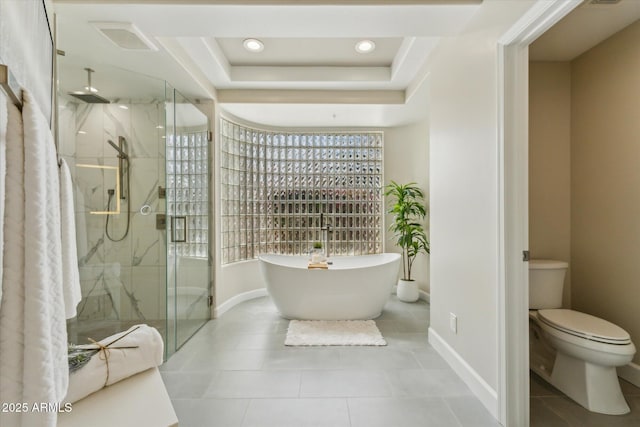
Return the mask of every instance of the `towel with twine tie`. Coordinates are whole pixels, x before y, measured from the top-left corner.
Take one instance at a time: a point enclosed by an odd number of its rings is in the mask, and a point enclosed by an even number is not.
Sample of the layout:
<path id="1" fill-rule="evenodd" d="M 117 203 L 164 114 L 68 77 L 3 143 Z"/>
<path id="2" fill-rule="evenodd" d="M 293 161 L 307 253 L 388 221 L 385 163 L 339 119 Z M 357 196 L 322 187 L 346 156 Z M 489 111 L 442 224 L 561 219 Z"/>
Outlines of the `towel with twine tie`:
<path id="1" fill-rule="evenodd" d="M 154 328 L 143 324 L 133 326 L 128 330 L 111 336 L 99 341 L 91 340 L 92 344 L 78 346 L 74 348 L 93 351 L 92 356 L 89 361 L 80 368 L 74 370 L 69 379 L 69 389 L 63 402 L 73 403 L 101 389 L 145 370 L 162 364 L 164 348 L 161 334 Z"/>

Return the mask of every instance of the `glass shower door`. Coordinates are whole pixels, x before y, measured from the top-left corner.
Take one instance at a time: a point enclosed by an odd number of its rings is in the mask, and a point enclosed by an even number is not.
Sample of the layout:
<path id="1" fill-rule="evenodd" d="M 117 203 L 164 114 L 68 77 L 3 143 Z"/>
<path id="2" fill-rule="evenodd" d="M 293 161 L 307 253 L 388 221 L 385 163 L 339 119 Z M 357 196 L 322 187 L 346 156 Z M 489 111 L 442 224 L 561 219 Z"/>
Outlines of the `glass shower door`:
<path id="1" fill-rule="evenodd" d="M 210 263 L 208 239 L 209 219 L 209 129 L 207 116 L 177 91 L 168 89 L 166 150 L 167 160 L 167 294 L 168 302 L 167 306 L 169 323 L 173 320 L 174 325 L 168 325 L 174 334 L 174 352 L 195 333 L 210 317 Z"/>

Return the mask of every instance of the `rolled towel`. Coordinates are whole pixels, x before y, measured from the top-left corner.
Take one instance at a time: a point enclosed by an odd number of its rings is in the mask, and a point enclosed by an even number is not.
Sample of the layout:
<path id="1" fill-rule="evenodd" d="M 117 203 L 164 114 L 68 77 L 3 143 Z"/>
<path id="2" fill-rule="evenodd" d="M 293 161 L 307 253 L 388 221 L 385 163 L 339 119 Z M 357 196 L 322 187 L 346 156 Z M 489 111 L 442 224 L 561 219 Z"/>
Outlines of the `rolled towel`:
<path id="1" fill-rule="evenodd" d="M 105 387 L 120 381 L 147 369 L 161 365 L 163 360 L 163 342 L 160 334 L 155 328 L 142 324 L 133 326 L 128 330 L 108 337 L 94 344 L 85 346 L 78 346 L 82 348 L 94 348 L 98 350 L 84 366 L 70 374 L 68 391 L 64 403 L 73 403 Z"/>
<path id="2" fill-rule="evenodd" d="M 309 262 L 308 265 L 308 269 L 328 269 L 328 265 L 327 262 L 316 262 L 318 263 Z"/>

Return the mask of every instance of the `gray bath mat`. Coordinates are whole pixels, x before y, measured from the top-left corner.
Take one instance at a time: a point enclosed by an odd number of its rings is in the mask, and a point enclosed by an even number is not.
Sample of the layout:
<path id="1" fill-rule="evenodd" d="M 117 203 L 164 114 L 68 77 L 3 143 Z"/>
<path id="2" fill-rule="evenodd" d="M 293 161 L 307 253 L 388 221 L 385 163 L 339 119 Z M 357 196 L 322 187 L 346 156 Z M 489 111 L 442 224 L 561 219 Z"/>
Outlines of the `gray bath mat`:
<path id="1" fill-rule="evenodd" d="M 314 320 L 308 321 L 304 320 L 291 320 L 289 326 L 285 342 L 285 346 L 385 346 L 387 344 L 373 320 Z"/>

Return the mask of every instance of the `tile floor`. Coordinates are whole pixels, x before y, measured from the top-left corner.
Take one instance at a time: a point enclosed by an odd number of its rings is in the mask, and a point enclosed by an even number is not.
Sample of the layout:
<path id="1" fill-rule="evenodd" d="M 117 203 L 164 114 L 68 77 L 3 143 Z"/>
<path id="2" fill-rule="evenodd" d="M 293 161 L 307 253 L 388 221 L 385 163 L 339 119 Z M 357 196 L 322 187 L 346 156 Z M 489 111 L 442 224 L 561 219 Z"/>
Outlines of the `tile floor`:
<path id="1" fill-rule="evenodd" d="M 590 412 L 568 398 L 555 388 L 544 381 L 537 375 L 531 372 L 530 383 L 531 427 L 640 427 L 640 389 L 622 379 L 620 380 L 623 393 L 631 409 L 631 414 L 619 416 L 610 416 Z"/>
<path id="2" fill-rule="evenodd" d="M 385 347 L 315 347 L 307 348 L 287 347 L 283 345 L 288 321 L 280 318 L 270 298 L 266 297 L 241 303 L 218 319 L 210 321 L 180 350 L 161 367 L 162 375 L 182 427 L 243 426 L 276 427 L 342 427 L 395 427 L 500 426 L 427 341 L 429 306 L 423 302 L 405 304 L 393 297 L 387 304 L 382 315 L 375 321 L 389 345 Z"/>

